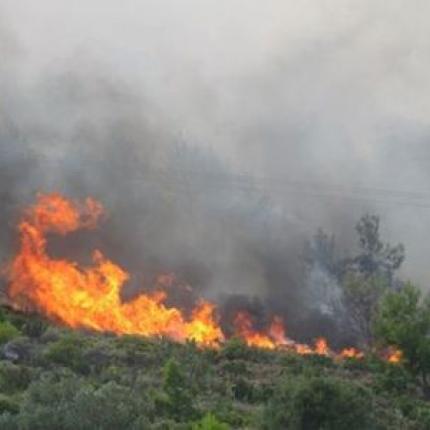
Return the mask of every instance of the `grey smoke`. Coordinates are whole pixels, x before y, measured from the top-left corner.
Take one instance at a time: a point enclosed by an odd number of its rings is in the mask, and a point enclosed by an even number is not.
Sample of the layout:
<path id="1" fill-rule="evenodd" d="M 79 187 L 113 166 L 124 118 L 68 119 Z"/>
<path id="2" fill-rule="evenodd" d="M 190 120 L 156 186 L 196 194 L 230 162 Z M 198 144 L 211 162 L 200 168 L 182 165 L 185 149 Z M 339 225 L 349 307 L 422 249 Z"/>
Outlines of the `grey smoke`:
<path id="1" fill-rule="evenodd" d="M 430 107 L 428 2 L 417 0 L 413 7 L 401 1 L 309 1 L 206 0 L 132 1 L 94 0 L 80 6 L 62 0 L 38 2 L 5 0 L 0 11 L 0 173 L 2 261 L 7 261 L 16 243 L 13 225 L 21 207 L 32 200 L 37 191 L 59 191 L 78 197 L 93 195 L 104 203 L 110 216 L 95 234 L 68 238 L 67 252 L 87 258 L 90 250 L 97 246 L 134 273 L 155 273 L 159 270 L 175 270 L 183 279 L 212 298 L 227 294 L 254 296 L 267 300 L 271 309 L 287 314 L 298 332 L 305 315 L 306 283 L 324 289 L 329 280 L 318 270 L 305 282 L 302 258 L 303 244 L 319 227 L 334 233 L 342 254 L 354 252 L 354 224 L 362 214 L 369 211 L 381 214 L 385 240 L 404 243 L 408 254 L 403 273 L 427 288 L 428 214 L 430 210 L 429 169 L 430 152 L 428 111 Z M 134 280 L 137 285 L 149 281 L 145 277 Z M 56 251 L 64 252 L 61 240 Z"/>

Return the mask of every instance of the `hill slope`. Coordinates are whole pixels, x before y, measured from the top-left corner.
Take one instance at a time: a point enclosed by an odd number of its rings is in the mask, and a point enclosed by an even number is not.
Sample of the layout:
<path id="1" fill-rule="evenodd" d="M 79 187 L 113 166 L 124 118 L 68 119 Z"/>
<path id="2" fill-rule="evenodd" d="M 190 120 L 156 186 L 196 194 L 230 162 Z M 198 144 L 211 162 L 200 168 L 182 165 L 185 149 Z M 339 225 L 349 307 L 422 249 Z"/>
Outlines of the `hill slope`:
<path id="1" fill-rule="evenodd" d="M 414 380 L 398 365 L 391 365 L 371 356 L 361 360 L 344 360 L 337 362 L 322 356 L 301 356 L 282 351 L 271 351 L 248 348 L 236 339 L 231 340 L 220 350 L 200 350 L 193 344 L 179 344 L 163 339 L 148 339 L 133 337 L 120 337 L 73 331 L 54 326 L 36 316 L 26 316 L 2 307 L 0 327 L 1 358 L 0 365 L 0 428 L 33 430 L 92 429 L 305 429 L 361 430 L 366 429 L 409 429 L 424 430 L 430 428 L 430 404 L 423 400 Z"/>

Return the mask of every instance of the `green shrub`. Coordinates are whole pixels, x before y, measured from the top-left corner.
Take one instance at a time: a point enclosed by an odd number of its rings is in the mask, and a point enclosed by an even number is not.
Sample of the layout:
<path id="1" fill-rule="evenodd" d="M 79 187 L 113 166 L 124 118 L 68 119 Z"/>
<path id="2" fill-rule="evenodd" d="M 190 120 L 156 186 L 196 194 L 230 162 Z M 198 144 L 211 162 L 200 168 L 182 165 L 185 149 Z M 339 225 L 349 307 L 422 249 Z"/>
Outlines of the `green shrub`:
<path id="1" fill-rule="evenodd" d="M 405 393 L 408 389 L 414 385 L 414 378 L 406 369 L 401 366 L 396 365 L 388 364 L 383 371 L 376 374 L 374 385 L 374 390 L 379 393 L 383 394 L 388 392 L 396 394 L 400 394 Z"/>
<path id="2" fill-rule="evenodd" d="M 33 373 L 29 367 L 17 365 L 7 361 L 2 361 L 0 364 L 0 391 L 4 393 L 13 393 L 17 391 L 21 391 L 26 389 L 30 383 Z"/>
<path id="3" fill-rule="evenodd" d="M 430 339 L 428 335 L 430 330 L 430 295 L 423 300 L 421 291 L 416 287 L 411 284 L 408 284 L 399 291 L 391 292 L 384 297 L 375 321 L 375 332 L 382 343 L 389 346 L 394 346 L 401 350 L 403 355 L 403 363 L 408 369 L 419 377 L 425 389 L 430 393 L 430 383 L 427 381 L 430 374 Z"/>
<path id="4" fill-rule="evenodd" d="M 220 422 L 215 416 L 210 413 L 208 413 L 198 422 L 192 426 L 192 430 L 229 430 L 230 428 L 227 424 Z"/>
<path id="5" fill-rule="evenodd" d="M 195 418 L 197 413 L 193 405 L 191 394 L 189 390 L 185 375 L 179 365 L 175 360 L 171 359 L 166 364 L 163 369 L 164 377 L 164 381 L 163 386 L 166 396 L 158 399 L 158 407 L 170 417 L 178 421 L 186 421 Z"/>
<path id="6" fill-rule="evenodd" d="M 240 401 L 252 403 L 255 398 L 255 392 L 254 385 L 246 379 L 240 377 L 236 379 L 236 380 L 232 388 L 233 394 L 235 399 Z"/>
<path id="7" fill-rule="evenodd" d="M 32 383 L 23 401 L 20 411 L 14 417 L 8 416 L 3 419 L 7 422 L 2 428 L 18 428 L 22 430 L 84 430 L 143 429 L 149 427 L 149 418 L 153 415 L 151 411 L 152 403 L 141 393 L 134 392 L 131 388 L 120 386 L 113 382 L 97 387 L 87 383 L 80 378 L 64 372 L 63 374 L 50 373 L 46 374 L 38 381 Z"/>
<path id="8" fill-rule="evenodd" d="M 0 415 L 0 429 L 5 430 L 23 430 L 22 427 L 20 428 L 18 419 L 16 418 L 15 414 L 11 414 L 10 412 L 5 412 L 1 414 Z"/>
<path id="9" fill-rule="evenodd" d="M 273 384 L 266 382 L 265 382 L 254 386 L 253 393 L 253 399 L 252 397 L 253 402 L 261 402 L 265 404 L 269 399 L 273 397 L 274 393 L 274 389 Z"/>
<path id="10" fill-rule="evenodd" d="M 305 357 L 297 354 L 295 353 L 287 353 L 286 355 L 282 357 L 281 364 L 286 372 L 289 373 L 297 375 L 302 373 L 306 365 L 306 363 L 304 359 Z"/>
<path id="11" fill-rule="evenodd" d="M 335 378 L 321 377 L 307 378 L 300 377 L 296 378 L 290 378 L 281 385 L 264 411 L 262 427 L 266 429 L 279 429 L 287 428 L 293 430 L 356 430 L 371 429 L 371 402 L 370 393 L 364 388 L 357 384 L 344 382 Z"/>
<path id="12" fill-rule="evenodd" d="M 20 336 L 21 332 L 13 325 L 8 321 L 1 321 L 0 324 L 0 345 Z"/>
<path id="13" fill-rule="evenodd" d="M 218 420 L 229 425 L 234 429 L 239 428 L 248 428 L 250 423 L 251 419 L 249 411 L 244 411 L 239 409 L 236 404 L 232 402 L 230 398 L 222 397 L 215 403 L 213 409 L 216 413 Z M 260 428 L 258 427 L 252 426 L 251 428 Z"/>
<path id="14" fill-rule="evenodd" d="M 246 361 L 242 360 L 230 360 L 224 362 L 221 367 L 224 372 L 234 374 L 238 374 L 245 375 L 250 373 L 247 367 L 247 365 Z"/>
<path id="15" fill-rule="evenodd" d="M 25 335 L 31 338 L 38 338 L 42 336 L 46 330 L 48 326 L 47 322 L 38 317 L 32 317 L 27 320 L 23 325 L 21 329 L 24 334 Z"/>
<path id="16" fill-rule="evenodd" d="M 81 387 L 74 397 L 66 415 L 66 428 L 71 429 L 126 429 L 137 428 L 137 419 L 141 425 L 148 420 L 143 418 L 147 408 L 141 398 L 129 388 L 120 386 L 113 382 L 110 382 L 98 388 L 87 386 Z"/>
<path id="17" fill-rule="evenodd" d="M 77 372 L 85 373 L 89 371 L 88 363 L 85 361 L 84 354 L 86 342 L 82 337 L 76 334 L 71 333 L 62 336 L 56 341 L 50 344 L 45 352 L 45 359 L 52 362 L 69 368 Z"/>
<path id="18" fill-rule="evenodd" d="M 427 404 L 417 407 L 416 414 L 417 430 L 426 430 L 430 429 L 430 406 Z"/>
<path id="19" fill-rule="evenodd" d="M 225 359 L 232 360 L 237 360 L 239 359 L 248 360 L 250 355 L 250 350 L 243 340 L 239 338 L 230 338 L 224 345 L 220 352 L 220 356 Z"/>
<path id="20" fill-rule="evenodd" d="M 19 411 L 19 404 L 14 400 L 2 394 L 0 394 L 0 415 L 4 413 L 17 414 Z"/>

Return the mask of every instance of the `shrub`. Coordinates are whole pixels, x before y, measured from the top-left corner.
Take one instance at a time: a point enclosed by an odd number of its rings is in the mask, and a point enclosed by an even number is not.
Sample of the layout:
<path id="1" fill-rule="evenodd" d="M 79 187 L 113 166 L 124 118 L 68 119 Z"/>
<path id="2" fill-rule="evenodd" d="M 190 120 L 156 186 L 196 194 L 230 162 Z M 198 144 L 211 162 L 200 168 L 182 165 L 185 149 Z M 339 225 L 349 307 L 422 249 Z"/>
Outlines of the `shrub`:
<path id="1" fill-rule="evenodd" d="M 19 427 L 19 423 L 15 415 L 16 414 L 12 414 L 9 412 L 5 412 L 2 414 L 0 414 L 0 428 L 3 430 L 21 430 L 23 429 Z"/>
<path id="2" fill-rule="evenodd" d="M 262 427 L 266 429 L 276 429 L 287 428 L 293 430 L 299 430 L 303 429 L 310 430 L 355 430 L 370 429 L 371 409 L 371 402 L 370 393 L 360 385 L 352 383 L 346 383 L 338 379 L 325 377 L 305 378 L 300 377 L 288 380 L 281 385 L 267 406 L 264 412 Z"/>
<path id="3" fill-rule="evenodd" d="M 19 411 L 19 404 L 14 400 L 2 394 L 0 394 L 0 414 L 7 413 L 13 414 L 17 414 Z"/>
<path id="4" fill-rule="evenodd" d="M 239 376 L 236 380 L 232 388 L 233 394 L 235 398 L 240 401 L 247 402 L 253 402 L 255 395 L 254 385 L 245 379 Z"/>
<path id="5" fill-rule="evenodd" d="M 45 359 L 69 368 L 75 371 L 86 373 L 89 369 L 88 365 L 84 358 L 85 344 L 85 340 L 77 334 L 70 333 L 60 337 L 57 341 L 50 344 L 45 352 Z"/>
<path id="6" fill-rule="evenodd" d="M 2 361 L 4 362 L 0 362 L 0 391 L 4 393 L 13 393 L 17 391 L 25 390 L 28 386 L 31 380 L 32 374 L 31 369 L 27 367 L 17 365 L 7 361 Z"/>
<path id="7" fill-rule="evenodd" d="M 6 422 L 2 428 L 18 428 L 22 430 L 90 430 L 97 429 L 101 430 L 122 429 L 143 429 L 149 427 L 148 417 L 152 415 L 150 410 L 152 405 L 144 395 L 135 393 L 131 388 L 120 386 L 113 382 L 96 387 L 85 382 L 81 379 L 66 372 L 62 374 L 45 374 L 41 379 L 30 386 L 19 413 L 13 417 L 9 415 L 1 418 Z"/>
<path id="8" fill-rule="evenodd" d="M 426 430 L 430 428 L 430 406 L 429 407 L 428 404 L 421 406 L 417 408 L 416 415 L 417 429 L 420 430 Z"/>
<path id="9" fill-rule="evenodd" d="M 230 427 L 226 424 L 219 421 L 218 420 L 215 416 L 210 413 L 207 413 L 201 420 L 192 426 L 192 430 L 229 430 Z"/>
<path id="10" fill-rule="evenodd" d="M 38 317 L 34 316 L 33 317 L 28 319 L 23 325 L 21 329 L 23 333 L 27 336 L 31 338 L 38 338 L 42 336 L 46 330 L 48 326 L 47 322 Z"/>
<path id="11" fill-rule="evenodd" d="M 396 365 L 388 364 L 383 372 L 379 372 L 376 376 L 374 386 L 375 391 L 382 394 L 388 392 L 396 394 L 401 394 L 406 392 L 413 384 L 414 380 L 411 374 L 404 368 L 400 366 Z"/>
<path id="12" fill-rule="evenodd" d="M 430 296 L 423 300 L 419 289 L 410 284 L 408 284 L 398 292 L 392 292 L 385 297 L 381 304 L 379 312 L 375 321 L 375 331 L 378 337 L 384 344 L 397 347 L 402 351 L 406 367 L 421 378 L 421 382 L 430 396 L 430 381 L 428 380 L 430 372 L 430 340 L 429 336 L 430 328 Z"/>
<path id="13" fill-rule="evenodd" d="M 137 428 L 135 426 L 140 414 L 144 414 L 146 408 L 140 400 L 138 396 L 128 388 L 120 386 L 113 382 L 110 382 L 98 388 L 87 386 L 81 387 L 74 397 L 73 401 L 69 407 L 66 420 L 66 428 L 71 429 L 126 429 Z M 138 421 L 143 424 L 142 418 Z"/>
<path id="14" fill-rule="evenodd" d="M 226 361 L 226 362 L 222 364 L 222 370 L 227 373 L 234 374 L 238 374 L 245 375 L 250 373 L 247 367 L 247 365 L 246 361 L 242 360 L 233 360 L 229 361 Z"/>
<path id="15" fill-rule="evenodd" d="M 231 360 L 239 359 L 248 360 L 250 354 L 250 350 L 243 340 L 239 338 L 230 338 L 224 345 L 220 353 L 221 357 Z"/>
<path id="16" fill-rule="evenodd" d="M 164 367 L 164 381 L 163 386 L 166 397 L 161 397 L 158 402 L 158 406 L 168 414 L 172 418 L 178 421 L 186 421 L 195 418 L 196 414 L 185 376 L 176 360 L 170 359 Z"/>
<path id="17" fill-rule="evenodd" d="M 1 321 L 0 324 L 0 345 L 5 343 L 21 335 L 21 332 L 13 325 L 8 321 Z"/>
<path id="18" fill-rule="evenodd" d="M 249 420 L 249 413 L 248 411 L 245 413 L 236 406 L 229 398 L 223 397 L 214 405 L 213 409 L 216 413 L 217 419 L 224 423 L 225 423 L 235 429 L 238 428 L 248 428 Z"/>

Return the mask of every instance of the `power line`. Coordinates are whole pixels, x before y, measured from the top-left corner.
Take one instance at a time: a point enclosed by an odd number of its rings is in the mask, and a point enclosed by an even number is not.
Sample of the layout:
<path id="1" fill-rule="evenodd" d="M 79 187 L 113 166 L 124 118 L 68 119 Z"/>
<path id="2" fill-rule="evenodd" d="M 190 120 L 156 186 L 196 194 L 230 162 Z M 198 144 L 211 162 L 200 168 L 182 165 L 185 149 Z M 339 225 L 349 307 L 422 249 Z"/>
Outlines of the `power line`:
<path id="1" fill-rule="evenodd" d="M 430 193 L 417 191 L 411 191 L 353 185 L 349 187 L 338 186 L 328 183 L 319 183 L 308 181 L 287 180 L 276 178 L 266 178 L 243 174 L 237 175 L 223 175 L 206 171 L 176 169 L 169 171 L 159 169 L 150 171 L 153 175 L 141 179 L 145 181 L 150 181 L 170 186 L 170 192 L 183 192 L 190 198 L 190 193 L 201 192 L 207 192 L 215 189 L 216 191 L 233 189 L 238 191 L 265 194 L 276 192 L 283 194 L 295 194 L 307 197 L 337 200 L 339 199 L 360 202 L 386 205 L 405 206 L 423 209 L 430 209 Z"/>

